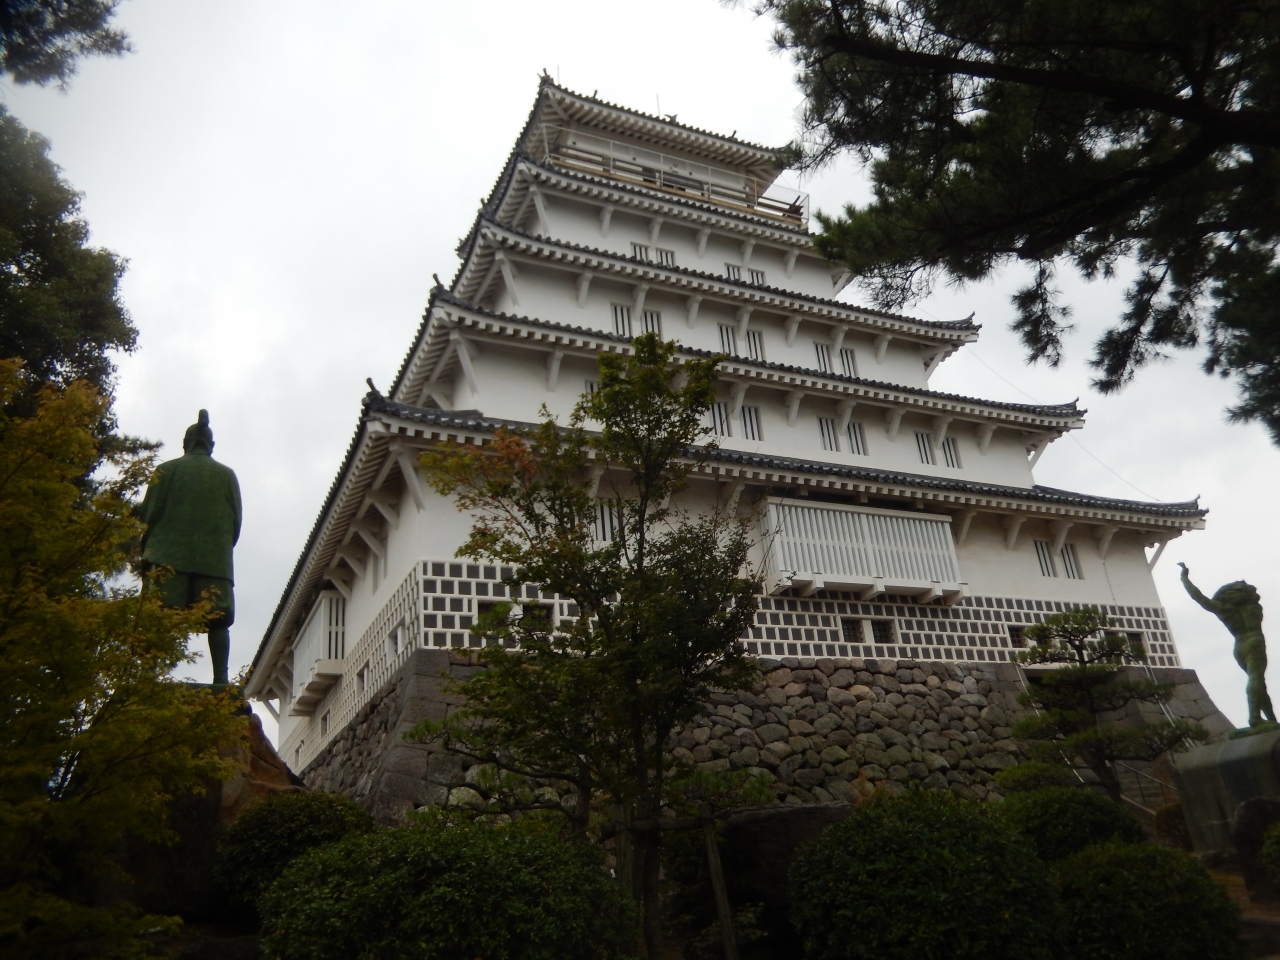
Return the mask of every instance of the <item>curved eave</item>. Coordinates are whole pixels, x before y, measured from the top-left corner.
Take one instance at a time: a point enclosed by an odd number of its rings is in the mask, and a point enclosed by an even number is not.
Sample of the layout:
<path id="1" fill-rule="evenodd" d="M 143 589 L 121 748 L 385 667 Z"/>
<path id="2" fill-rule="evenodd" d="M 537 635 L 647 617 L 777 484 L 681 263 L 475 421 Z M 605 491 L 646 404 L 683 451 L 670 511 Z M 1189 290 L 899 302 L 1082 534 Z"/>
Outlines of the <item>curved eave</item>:
<path id="1" fill-rule="evenodd" d="M 504 183 L 502 196 L 496 197 L 489 213 L 499 222 L 516 223 L 515 214 L 523 205 L 529 181 L 536 181 L 540 186 L 564 195 L 641 211 L 648 216 L 661 216 L 668 219 L 737 235 L 749 236 L 780 247 L 799 249 L 820 259 L 807 230 L 790 226 L 776 218 L 761 216 L 590 175 L 576 171 L 569 171 L 542 164 L 526 156 L 513 157 L 514 175 Z"/>
<path id="2" fill-rule="evenodd" d="M 246 688 L 246 697 L 259 696 L 272 675 L 260 670 L 264 657 L 273 646 L 278 647 L 287 634 L 287 628 L 306 616 L 312 595 L 319 587 L 328 564 L 317 566 L 319 557 L 330 561 L 341 542 L 335 541 L 334 534 L 345 535 L 346 525 L 360 505 L 349 494 L 364 483 L 381 465 L 374 463 L 376 448 L 385 445 L 389 435 L 369 431 L 374 394 L 368 394 L 363 402 L 361 417 L 338 472 L 328 492 L 252 661 L 250 681 Z"/>
<path id="3" fill-rule="evenodd" d="M 1174 503 L 1155 503 L 1099 497 L 1041 486 L 1023 488 L 784 457 L 778 457 L 721 449 L 712 451 L 702 472 L 769 485 L 807 486 L 842 491 L 909 498 L 961 509 L 969 505 L 1004 512 L 1019 512 L 1048 517 L 1071 517 L 1092 522 L 1152 528 L 1201 529 L 1207 511 L 1200 508 L 1197 500 Z M 524 430 L 534 424 L 486 417 L 473 411 L 454 412 L 423 408 L 380 397 L 370 401 L 370 407 L 413 427 L 398 431 L 422 442 L 477 442 L 492 436 L 499 429 Z"/>
<path id="4" fill-rule="evenodd" d="M 933 391 L 908 389 L 898 385 L 777 363 L 731 357 L 723 361 L 719 371 L 724 378 L 745 380 L 762 388 L 812 390 L 823 395 L 842 396 L 883 407 L 905 406 L 909 411 L 929 415 L 943 415 L 988 422 L 1015 429 L 1062 432 L 1083 426 L 1083 412 L 1073 403 L 1058 405 L 1033 405 L 996 402 Z M 421 399 L 429 376 L 438 370 L 441 376 L 451 370 L 452 362 L 442 364 L 452 330 L 468 329 L 483 335 L 548 350 L 559 349 L 589 357 L 606 352 L 629 352 L 630 340 L 615 333 L 492 311 L 467 303 L 443 290 L 434 291 L 431 310 L 440 314 L 441 323 L 429 326 L 417 355 L 389 395 L 402 402 Z M 716 356 L 714 352 L 681 345 L 678 356 L 687 358 Z"/>
<path id="5" fill-rule="evenodd" d="M 754 285 L 683 267 L 664 266 L 609 251 L 531 235 L 485 217 L 450 289 L 467 302 L 476 302 L 493 279 L 491 272 L 497 247 L 526 256 L 570 272 L 590 271 L 597 275 L 626 282 L 658 284 L 681 295 L 711 297 L 733 305 L 764 309 L 781 314 L 800 314 L 808 320 L 861 327 L 866 333 L 884 333 L 930 346 L 942 344 L 958 346 L 976 341 L 980 327 L 970 321 L 929 322 L 764 285 Z"/>
<path id="6" fill-rule="evenodd" d="M 567 121 L 670 151 L 677 151 L 692 157 L 735 167 L 760 179 L 771 180 L 784 169 L 785 148 L 770 148 L 637 111 L 601 100 L 572 92 L 544 77 L 540 87 L 538 100 L 521 140 L 521 146 L 526 145 L 539 122 Z"/>

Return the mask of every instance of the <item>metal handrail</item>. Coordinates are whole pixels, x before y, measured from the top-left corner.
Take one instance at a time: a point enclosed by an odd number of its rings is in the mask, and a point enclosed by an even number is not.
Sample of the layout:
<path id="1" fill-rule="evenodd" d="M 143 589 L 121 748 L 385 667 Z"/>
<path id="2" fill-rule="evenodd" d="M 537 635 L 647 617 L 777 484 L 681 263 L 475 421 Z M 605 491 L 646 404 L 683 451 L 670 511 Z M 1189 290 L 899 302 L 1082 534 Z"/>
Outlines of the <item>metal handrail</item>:
<path id="1" fill-rule="evenodd" d="M 1178 799 L 1176 788 L 1171 784 L 1121 761 L 1113 761 L 1112 765 L 1120 782 L 1122 796 L 1129 802 L 1149 813 L 1154 813 L 1155 807 L 1173 802 Z M 1125 784 L 1120 775 L 1122 771 L 1132 775 L 1137 789 L 1138 799 L 1124 795 Z M 1149 799 L 1149 792 L 1154 792 L 1155 797 L 1154 805 Z"/>

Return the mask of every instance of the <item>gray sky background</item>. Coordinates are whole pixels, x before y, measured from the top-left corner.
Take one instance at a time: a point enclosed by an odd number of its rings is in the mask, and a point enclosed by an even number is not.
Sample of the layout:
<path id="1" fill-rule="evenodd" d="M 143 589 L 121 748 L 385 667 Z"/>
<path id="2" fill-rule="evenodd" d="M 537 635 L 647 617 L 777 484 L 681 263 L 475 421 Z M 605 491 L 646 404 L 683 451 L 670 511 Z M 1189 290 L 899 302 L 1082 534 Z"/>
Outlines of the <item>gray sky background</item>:
<path id="1" fill-rule="evenodd" d="M 793 139 L 799 100 L 789 63 L 770 49 L 770 24 L 711 0 L 651 0 L 640 6 L 570 0 L 463 2 L 448 0 L 269 0 L 127 0 L 118 14 L 136 49 L 123 59 L 86 62 L 69 92 L 7 87 L 0 94 L 18 118 L 52 140 L 52 156 L 83 196 L 94 241 L 130 259 L 122 291 L 141 335 L 139 351 L 120 360 L 118 409 L 126 431 L 166 442 L 165 456 L 179 455 L 181 435 L 200 407 L 209 408 L 221 459 L 237 470 L 245 497 L 245 530 L 236 553 L 238 616 L 233 632 L 232 668 L 249 663 L 355 428 L 367 375 L 385 390 L 410 344 L 436 272 L 447 282 L 458 263 L 453 251 L 499 171 L 531 105 L 543 68 L 574 90 L 769 145 Z M 1171 542 L 1155 573 L 1182 654 L 1233 722 L 1245 721 L 1243 682 L 1224 629 L 1183 595 L 1175 562 L 1183 559 L 1206 591 L 1239 577 L 1259 585 L 1264 601 L 1280 605 L 1280 573 L 1274 565 L 1280 518 L 1268 507 L 1280 458 L 1259 427 L 1227 426 L 1221 413 L 1234 394 L 1231 385 L 1200 373 L 1198 356 L 1184 355 L 1149 370 L 1121 396 L 1103 398 L 1089 389 L 1088 348 L 1121 306 L 1119 287 L 1065 281 L 1078 329 L 1062 368 L 1027 367 L 1008 327 L 1016 270 L 997 283 L 939 293 L 906 313 L 955 320 L 975 311 L 985 330 L 979 344 L 942 364 L 934 387 L 998 400 L 1058 402 L 1079 396 L 1090 412 L 1086 429 L 1053 444 L 1037 466 L 1038 482 L 1103 495 L 1173 501 L 1200 495 L 1211 511 L 1207 530 Z M 834 210 L 867 194 L 856 165 L 845 161 L 804 182 L 816 209 Z"/>

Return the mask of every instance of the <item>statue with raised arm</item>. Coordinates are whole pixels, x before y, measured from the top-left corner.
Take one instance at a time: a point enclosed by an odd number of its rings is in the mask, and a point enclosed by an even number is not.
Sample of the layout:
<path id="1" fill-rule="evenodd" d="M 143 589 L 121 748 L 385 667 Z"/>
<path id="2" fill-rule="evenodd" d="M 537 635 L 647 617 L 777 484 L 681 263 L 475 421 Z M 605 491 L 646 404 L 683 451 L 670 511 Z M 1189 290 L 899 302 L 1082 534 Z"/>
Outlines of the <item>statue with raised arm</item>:
<path id="1" fill-rule="evenodd" d="M 232 553 L 241 529 L 241 498 L 237 479 L 233 470 L 211 458 L 214 443 L 207 410 L 200 410 L 197 422 L 187 429 L 183 442 L 184 456 L 159 464 L 138 513 L 147 527 L 142 540 L 144 567 L 169 566 L 174 573 L 158 585 L 165 606 L 188 608 L 208 594 L 213 606 L 213 616 L 208 625 L 208 639 L 215 686 L 228 683 L 229 627 L 234 623 L 233 566 Z"/>
<path id="2" fill-rule="evenodd" d="M 1263 722 L 1263 717 L 1275 723 L 1276 717 L 1266 688 L 1265 675 L 1267 663 L 1265 639 L 1262 629 L 1263 611 L 1257 588 L 1244 581 L 1236 581 L 1220 587 L 1211 599 L 1207 597 L 1189 580 L 1189 571 L 1185 563 L 1180 563 L 1182 583 L 1190 596 L 1202 607 L 1215 615 L 1227 628 L 1235 639 L 1234 656 L 1240 667 L 1246 671 L 1248 677 L 1246 689 L 1249 713 L 1249 726 L 1255 726 Z"/>

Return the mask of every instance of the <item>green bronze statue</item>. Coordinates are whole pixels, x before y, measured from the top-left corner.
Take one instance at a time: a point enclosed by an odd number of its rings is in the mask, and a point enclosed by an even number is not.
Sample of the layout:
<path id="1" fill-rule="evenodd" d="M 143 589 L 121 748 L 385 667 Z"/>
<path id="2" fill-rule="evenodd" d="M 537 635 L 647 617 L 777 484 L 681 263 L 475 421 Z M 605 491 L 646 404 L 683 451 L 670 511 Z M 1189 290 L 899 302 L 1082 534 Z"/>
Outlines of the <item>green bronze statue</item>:
<path id="1" fill-rule="evenodd" d="M 1263 723 L 1263 717 L 1275 723 L 1276 717 L 1266 688 L 1265 675 L 1267 663 L 1265 639 L 1262 629 L 1263 611 L 1258 592 L 1255 587 L 1244 581 L 1237 581 L 1221 586 L 1210 600 L 1190 581 L 1188 567 L 1180 562 L 1182 583 L 1189 594 L 1199 605 L 1217 616 L 1235 639 L 1234 654 L 1236 661 L 1248 676 L 1246 688 L 1250 727 Z"/>
<path id="2" fill-rule="evenodd" d="M 200 600 L 208 590 L 214 614 L 208 625 L 208 639 L 215 686 L 228 683 L 229 628 L 234 622 L 233 566 L 232 553 L 240 532 L 242 514 L 239 485 L 233 470 L 211 458 L 214 443 L 207 410 L 200 410 L 197 422 L 187 429 L 183 442 L 184 456 L 159 464 L 140 508 L 140 517 L 147 526 L 142 541 L 144 567 L 169 566 L 174 573 L 158 585 L 165 606 L 185 609 Z"/>

